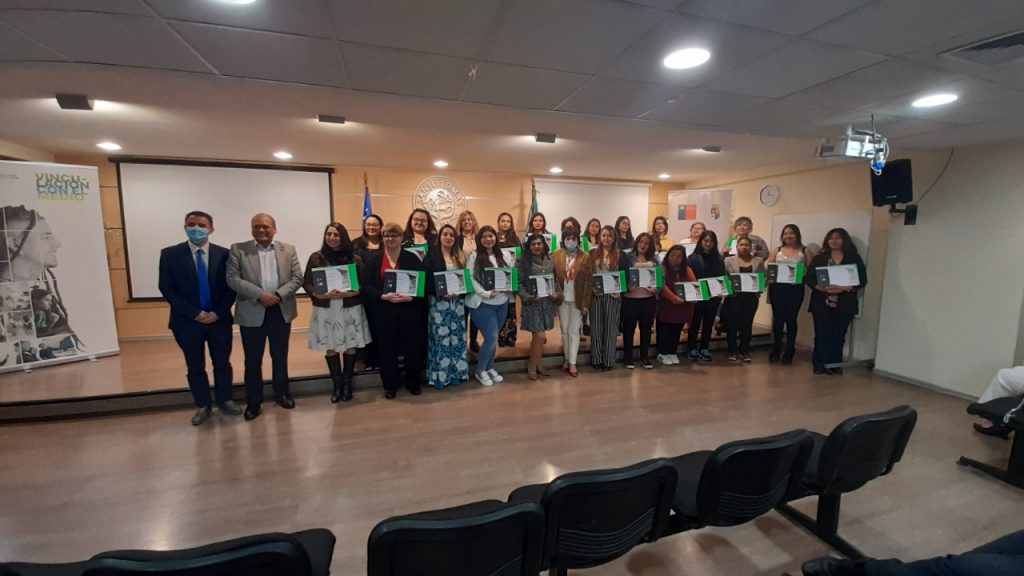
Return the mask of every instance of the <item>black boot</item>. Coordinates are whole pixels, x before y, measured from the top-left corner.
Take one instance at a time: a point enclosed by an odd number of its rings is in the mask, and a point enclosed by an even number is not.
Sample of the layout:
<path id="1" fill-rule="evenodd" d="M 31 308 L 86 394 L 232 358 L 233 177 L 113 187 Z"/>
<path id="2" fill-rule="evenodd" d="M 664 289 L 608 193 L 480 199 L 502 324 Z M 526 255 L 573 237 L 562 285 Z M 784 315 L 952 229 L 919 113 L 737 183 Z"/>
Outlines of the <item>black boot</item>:
<path id="1" fill-rule="evenodd" d="M 342 396 L 343 380 L 341 362 L 338 354 L 326 356 L 326 361 L 332 381 L 332 388 L 331 403 L 337 403 Z"/>
<path id="2" fill-rule="evenodd" d="M 343 367 L 341 400 L 347 402 L 353 399 L 353 380 L 356 358 L 356 354 L 344 354 L 343 359 L 344 367 Z"/>

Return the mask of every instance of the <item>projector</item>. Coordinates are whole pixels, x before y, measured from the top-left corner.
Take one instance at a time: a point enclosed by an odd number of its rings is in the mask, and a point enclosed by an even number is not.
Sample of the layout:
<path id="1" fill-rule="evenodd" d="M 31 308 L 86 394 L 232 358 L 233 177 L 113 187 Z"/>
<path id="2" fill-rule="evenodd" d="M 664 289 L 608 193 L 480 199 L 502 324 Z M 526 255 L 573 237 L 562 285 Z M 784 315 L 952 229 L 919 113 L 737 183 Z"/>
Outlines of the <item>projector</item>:
<path id="1" fill-rule="evenodd" d="M 817 157 L 823 159 L 843 157 L 850 158 L 868 159 L 873 171 L 880 174 L 885 164 L 885 161 L 889 154 L 889 146 L 886 138 L 874 130 L 874 120 L 872 116 L 872 130 L 854 129 L 852 125 L 848 126 L 846 135 L 834 142 L 826 139 L 819 144 L 817 151 Z"/>

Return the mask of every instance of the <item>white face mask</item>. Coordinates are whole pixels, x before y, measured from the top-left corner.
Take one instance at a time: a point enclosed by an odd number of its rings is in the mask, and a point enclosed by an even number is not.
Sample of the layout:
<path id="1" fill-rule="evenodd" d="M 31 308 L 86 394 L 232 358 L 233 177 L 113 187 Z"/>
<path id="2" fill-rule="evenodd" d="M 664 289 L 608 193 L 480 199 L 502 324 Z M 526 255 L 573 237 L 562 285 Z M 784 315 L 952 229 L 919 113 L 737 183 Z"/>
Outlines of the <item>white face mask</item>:
<path id="1" fill-rule="evenodd" d="M 579 244 L 575 241 L 565 241 L 564 244 L 565 249 L 571 252 L 576 250 Z"/>

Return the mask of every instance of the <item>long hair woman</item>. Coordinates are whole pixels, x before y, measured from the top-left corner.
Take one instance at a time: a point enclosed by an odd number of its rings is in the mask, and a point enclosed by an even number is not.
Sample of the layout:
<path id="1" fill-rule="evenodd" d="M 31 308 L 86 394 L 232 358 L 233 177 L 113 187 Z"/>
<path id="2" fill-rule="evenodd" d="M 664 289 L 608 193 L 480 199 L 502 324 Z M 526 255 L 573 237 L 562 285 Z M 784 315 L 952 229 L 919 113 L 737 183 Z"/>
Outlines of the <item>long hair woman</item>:
<path id="1" fill-rule="evenodd" d="M 715 297 L 708 300 L 695 303 L 688 336 L 688 360 L 693 361 L 705 361 L 709 362 L 713 359 L 710 349 L 710 339 L 721 300 L 721 297 Z M 717 236 L 714 231 L 706 230 L 700 237 L 699 242 L 694 252 L 688 259 L 688 265 L 693 269 L 696 279 L 724 276 L 726 272 L 718 244 Z"/>
<path id="2" fill-rule="evenodd" d="M 598 246 L 592 249 L 587 259 L 586 274 L 582 274 L 586 281 L 585 302 L 589 301 L 590 305 L 588 309 L 591 322 L 591 362 L 594 369 L 606 371 L 614 367 L 621 311 L 621 294 L 617 293 L 598 295 L 593 293 L 592 275 L 599 272 L 616 272 L 628 270 L 628 259 L 616 246 L 617 236 L 615 229 L 606 225 L 600 232 Z"/>
<path id="3" fill-rule="evenodd" d="M 842 375 L 842 368 L 834 365 L 842 363 L 846 335 L 853 318 L 859 311 L 859 301 L 856 293 L 867 284 L 866 268 L 848 232 L 842 228 L 833 228 L 826 234 L 820 251 L 813 259 L 804 281 L 812 288 L 810 307 L 815 327 L 814 349 L 812 358 L 814 374 Z M 819 267 L 853 264 L 857 267 L 860 285 L 854 286 L 816 285 L 816 272 Z"/>
<path id="4" fill-rule="evenodd" d="M 506 308 L 506 317 L 499 327 L 498 342 L 498 347 L 514 347 L 517 341 L 518 323 L 517 308 L 515 298 L 511 298 Z M 498 215 L 496 234 L 498 248 L 521 248 L 522 244 L 515 230 L 514 219 L 510 213 L 504 212 Z M 508 266 L 515 266 L 516 262 L 505 258 Z"/>
<path id="5" fill-rule="evenodd" d="M 496 230 L 490 226 L 484 226 L 477 232 L 477 251 L 470 255 L 468 267 L 471 271 L 475 291 L 466 298 L 466 304 L 471 310 L 471 314 L 483 337 L 483 342 L 480 348 L 475 377 L 484 386 L 490 386 L 503 381 L 503 377 L 494 367 L 498 338 L 499 328 L 506 318 L 511 292 L 485 288 L 485 269 L 490 268 L 506 268 L 510 267 L 498 246 Z"/>
<path id="6" fill-rule="evenodd" d="M 795 353 L 795 346 L 798 329 L 798 316 L 805 294 L 806 288 L 804 284 L 781 284 L 773 281 L 768 287 L 768 297 L 772 310 L 772 332 L 773 344 L 769 359 L 773 363 L 780 361 L 784 364 L 791 364 Z M 795 224 L 785 224 L 780 235 L 780 246 L 769 255 L 769 263 L 790 264 L 802 263 L 808 268 L 813 257 L 807 247 L 803 244 L 800 228 Z M 785 346 L 782 345 L 785 337 Z"/>
<path id="7" fill-rule="evenodd" d="M 424 262 L 428 277 L 426 290 L 429 295 L 428 334 L 427 384 L 439 390 L 451 385 L 456 386 L 468 378 L 468 361 L 465 295 L 449 294 L 442 296 L 437 294 L 433 276 L 435 272 L 460 271 L 465 268 L 464 253 L 457 248 L 458 236 L 454 226 L 445 224 L 440 229 L 434 246 L 430 249 Z"/>
<path id="8" fill-rule="evenodd" d="M 372 338 L 359 290 L 340 291 L 336 289 L 320 294 L 315 293 L 312 272 L 314 268 L 355 264 L 357 275 L 362 275 L 362 261 L 355 254 L 348 232 L 342 224 L 334 222 L 325 227 L 321 249 L 309 256 L 305 270 L 303 286 L 313 305 L 308 335 L 308 345 L 310 349 L 325 353 L 325 359 L 332 381 L 331 403 L 352 400 L 353 390 L 352 384 L 357 350 L 371 342 Z"/>

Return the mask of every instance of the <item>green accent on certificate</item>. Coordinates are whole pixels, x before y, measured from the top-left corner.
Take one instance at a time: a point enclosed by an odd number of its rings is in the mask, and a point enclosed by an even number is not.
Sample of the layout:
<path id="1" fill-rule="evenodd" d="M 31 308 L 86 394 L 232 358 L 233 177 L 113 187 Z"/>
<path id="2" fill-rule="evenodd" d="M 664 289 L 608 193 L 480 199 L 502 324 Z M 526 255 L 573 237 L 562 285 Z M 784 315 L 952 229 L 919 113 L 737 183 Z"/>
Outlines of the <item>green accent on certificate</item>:
<path id="1" fill-rule="evenodd" d="M 628 272 L 628 286 L 630 289 L 635 288 L 660 289 L 664 286 L 663 270 L 659 265 L 658 267 L 642 268 L 630 268 Z"/>
<path id="2" fill-rule="evenodd" d="M 724 276 L 706 278 L 701 280 L 708 292 L 709 298 L 729 296 L 733 294 L 733 286 L 730 278 L 725 276 Z"/>
<path id="3" fill-rule="evenodd" d="M 515 266 L 522 254 L 522 247 L 518 246 L 513 247 L 504 247 L 499 249 L 502 253 L 506 265 L 511 267 Z"/>
<path id="4" fill-rule="evenodd" d="M 805 266 L 803 262 L 791 263 L 776 262 L 778 263 L 767 263 L 767 283 L 790 284 L 802 284 L 804 279 L 805 271 Z"/>
<path id="5" fill-rule="evenodd" d="M 425 282 L 425 273 L 422 271 L 395 269 L 385 270 L 383 293 L 396 293 L 403 296 L 420 297 L 424 296 Z"/>
<path id="6" fill-rule="evenodd" d="M 598 295 L 604 295 L 627 292 L 628 290 L 626 275 L 626 271 L 608 271 L 606 272 L 597 272 L 593 274 L 592 278 L 594 294 Z"/>
<path id="7" fill-rule="evenodd" d="M 485 289 L 504 292 L 517 292 L 519 288 L 518 268 L 485 268 L 482 283 Z"/>
<path id="8" fill-rule="evenodd" d="M 318 267 L 311 270 L 315 294 L 325 294 L 333 290 L 337 290 L 343 292 L 359 290 L 358 275 L 355 264 L 336 266 Z"/>
<path id="9" fill-rule="evenodd" d="M 553 274 L 545 274 L 543 275 L 535 275 L 529 276 L 528 280 L 527 289 L 530 295 L 540 298 L 546 298 L 557 293 L 557 287 Z"/>
<path id="10" fill-rule="evenodd" d="M 438 297 L 443 297 L 449 295 L 463 295 L 473 291 L 473 285 L 471 273 L 469 269 L 434 272 L 435 289 Z"/>
<path id="11" fill-rule="evenodd" d="M 733 293 L 759 293 L 765 291 L 766 282 L 764 273 L 736 273 L 730 275 Z"/>
<path id="12" fill-rule="evenodd" d="M 711 298 L 706 286 L 703 282 L 697 281 L 695 282 L 678 282 L 673 285 L 673 290 L 676 295 L 688 302 L 696 302 L 705 301 Z"/>

